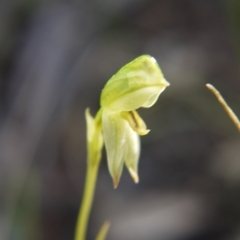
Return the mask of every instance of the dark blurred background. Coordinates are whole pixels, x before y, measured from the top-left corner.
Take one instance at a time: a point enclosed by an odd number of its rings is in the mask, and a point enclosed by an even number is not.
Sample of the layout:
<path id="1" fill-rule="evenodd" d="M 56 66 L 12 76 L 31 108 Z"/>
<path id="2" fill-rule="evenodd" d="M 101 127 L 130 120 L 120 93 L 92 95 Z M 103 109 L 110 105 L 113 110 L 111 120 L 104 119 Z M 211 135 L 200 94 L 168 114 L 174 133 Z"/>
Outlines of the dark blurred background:
<path id="1" fill-rule="evenodd" d="M 124 0 L 120 1 L 102 0 L 77 1 L 3 0 L 0 3 L 0 240 L 68 240 L 73 238 L 77 215 L 82 195 L 86 165 L 85 108 L 90 107 L 93 114 L 98 110 L 100 92 L 107 80 L 123 65 L 142 54 L 149 54 L 155 57 L 159 63 L 166 78 L 171 84 L 151 109 L 143 109 L 139 112 L 152 131 L 142 139 L 142 150 L 139 168 L 140 183 L 135 185 L 125 169 L 118 189 L 114 190 L 106 164 L 105 149 L 103 155 L 92 214 L 90 220 L 88 239 L 94 239 L 102 223 L 107 219 L 112 223 L 107 239 L 118 240 L 240 240 L 240 134 L 213 95 L 206 89 L 205 84 L 209 82 L 217 87 L 238 116 L 240 116 L 240 0 Z"/>

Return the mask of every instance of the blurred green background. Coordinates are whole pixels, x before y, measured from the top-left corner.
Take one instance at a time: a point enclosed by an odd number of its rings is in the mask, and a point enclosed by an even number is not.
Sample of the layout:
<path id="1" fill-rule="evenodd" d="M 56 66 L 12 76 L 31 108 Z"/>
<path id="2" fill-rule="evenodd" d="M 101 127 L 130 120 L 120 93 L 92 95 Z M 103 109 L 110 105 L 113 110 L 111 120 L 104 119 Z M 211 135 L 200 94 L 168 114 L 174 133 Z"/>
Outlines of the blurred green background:
<path id="1" fill-rule="evenodd" d="M 23 0 L 1 0 L 0 5 L 0 240 L 66 240 L 73 239 L 75 224 L 82 195 L 86 164 L 86 150 L 84 109 L 89 106 L 94 114 L 99 107 L 99 97 L 104 84 L 120 67 L 142 54 L 150 54 L 156 58 L 166 78 L 171 84 L 151 109 L 143 109 L 139 111 L 151 132 L 142 138 L 142 150 L 139 168 L 140 183 L 135 185 L 125 170 L 117 190 L 113 190 L 112 182 L 107 169 L 105 151 L 104 152 L 88 234 L 89 240 L 94 238 L 103 222 L 107 219 L 112 223 L 107 239 L 118 240 L 235 240 L 240 239 L 240 134 L 213 95 L 206 89 L 205 84 L 209 82 L 218 88 L 237 115 L 240 116 L 240 0 L 124 0 L 120 1 L 102 0 L 57 1 Z"/>

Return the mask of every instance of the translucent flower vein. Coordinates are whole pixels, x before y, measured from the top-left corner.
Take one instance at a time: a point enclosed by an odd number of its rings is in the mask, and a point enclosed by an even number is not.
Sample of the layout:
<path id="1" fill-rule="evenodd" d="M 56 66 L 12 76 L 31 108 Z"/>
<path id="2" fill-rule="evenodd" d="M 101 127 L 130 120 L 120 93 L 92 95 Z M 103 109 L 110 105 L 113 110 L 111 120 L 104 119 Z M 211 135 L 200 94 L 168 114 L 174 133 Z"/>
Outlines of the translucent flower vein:
<path id="1" fill-rule="evenodd" d="M 124 164 L 125 164 L 135 183 L 139 182 L 138 173 L 138 163 L 140 152 L 140 135 L 146 135 L 149 131 L 144 122 L 136 111 L 139 107 L 147 108 L 151 107 L 157 100 L 159 96 L 169 84 L 164 78 L 162 73 L 156 61 L 152 56 L 144 55 L 137 58 L 120 69 L 106 84 L 101 93 L 101 107 L 94 121 L 91 121 L 91 126 L 94 122 L 97 126 L 90 128 L 97 129 L 98 133 L 97 134 L 103 135 L 103 141 L 106 147 L 108 167 L 113 180 L 114 187 L 116 188 L 119 182 Z M 99 141 L 99 137 L 95 134 L 91 132 L 91 136 L 95 136 L 95 141 Z M 93 145 L 100 146 L 99 142 Z M 101 131 L 99 131 L 99 126 L 101 126 Z"/>

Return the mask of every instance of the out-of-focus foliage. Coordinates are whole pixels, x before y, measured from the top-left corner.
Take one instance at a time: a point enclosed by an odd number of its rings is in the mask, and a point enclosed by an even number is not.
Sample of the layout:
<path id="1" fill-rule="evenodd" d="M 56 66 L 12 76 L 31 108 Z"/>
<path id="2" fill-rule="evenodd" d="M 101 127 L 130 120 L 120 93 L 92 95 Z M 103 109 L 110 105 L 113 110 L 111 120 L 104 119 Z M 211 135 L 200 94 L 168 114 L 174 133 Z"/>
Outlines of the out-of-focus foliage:
<path id="1" fill-rule="evenodd" d="M 121 66 L 142 54 L 150 54 L 156 58 L 171 86 L 154 108 L 140 111 L 149 128 L 153 130 L 143 139 L 141 156 L 139 166 L 140 183 L 136 185 L 132 183 L 130 177 L 124 172 L 118 189 L 113 191 L 111 180 L 107 172 L 106 157 L 103 158 L 90 225 L 89 239 L 93 239 L 104 220 L 109 218 L 112 223 L 108 237 L 110 239 L 152 240 L 205 239 L 227 239 L 234 240 L 239 238 L 240 201 L 240 139 L 238 133 L 222 109 L 205 88 L 205 83 L 210 82 L 220 91 L 237 116 L 240 116 L 239 45 L 239 21 L 240 11 L 238 1 L 202 0 L 182 0 L 80 1 L 52 1 L 9 0 L 1 2 L 0 13 L 0 204 L 0 239 L 25 239 L 64 240 L 73 238 L 75 223 L 82 192 L 86 163 L 86 130 L 84 111 L 86 107 L 91 107 L 93 113 L 98 109 L 100 92 L 105 83 Z"/>

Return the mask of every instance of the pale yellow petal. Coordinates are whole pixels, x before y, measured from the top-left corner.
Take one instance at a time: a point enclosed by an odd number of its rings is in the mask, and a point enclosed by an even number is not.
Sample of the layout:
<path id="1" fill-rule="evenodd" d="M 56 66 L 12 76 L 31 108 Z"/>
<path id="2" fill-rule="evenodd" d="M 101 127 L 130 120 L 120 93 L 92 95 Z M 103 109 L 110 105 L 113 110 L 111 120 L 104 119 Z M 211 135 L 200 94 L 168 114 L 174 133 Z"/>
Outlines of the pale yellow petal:
<path id="1" fill-rule="evenodd" d="M 123 157 L 125 144 L 126 142 L 126 135 L 129 128 L 127 121 L 123 119 L 120 115 L 120 113 L 107 110 L 104 109 L 102 114 L 103 134 L 104 139 L 106 148 L 108 166 L 110 174 L 113 179 L 115 189 L 116 188 L 119 182 L 122 172 L 124 161 Z"/>
<path id="2" fill-rule="evenodd" d="M 126 136 L 126 146 L 124 154 L 124 158 L 126 166 L 127 167 L 129 172 L 135 183 L 138 183 L 139 179 L 138 174 L 138 165 L 140 153 L 140 138 L 138 134 L 130 128 L 129 128 L 128 132 Z"/>
<path id="3" fill-rule="evenodd" d="M 162 79 L 162 84 L 164 85 L 160 88 L 159 89 L 158 91 L 154 92 L 153 93 L 153 94 L 149 96 L 149 98 L 144 102 L 145 103 L 141 106 L 145 108 L 150 108 L 151 106 L 155 104 L 160 94 L 164 91 L 167 86 L 169 86 L 169 83 L 164 79 Z"/>
<path id="4" fill-rule="evenodd" d="M 166 87 L 161 87 L 155 86 L 153 87 L 147 87 L 141 88 L 130 93 L 128 93 L 117 99 L 109 105 L 108 104 L 107 108 L 115 111 L 130 111 L 135 110 L 141 107 L 149 108 L 150 107 L 156 102 L 160 94 L 160 93 L 164 91 Z"/>
<path id="5" fill-rule="evenodd" d="M 147 55 L 143 55 L 134 60 L 125 66 L 121 69 L 108 81 L 103 90 L 101 96 L 101 106 L 110 109 L 114 111 L 131 111 L 141 107 L 151 107 L 156 101 L 161 92 L 166 88 L 169 84 L 164 78 L 162 73 L 156 61 L 153 57 Z"/>

